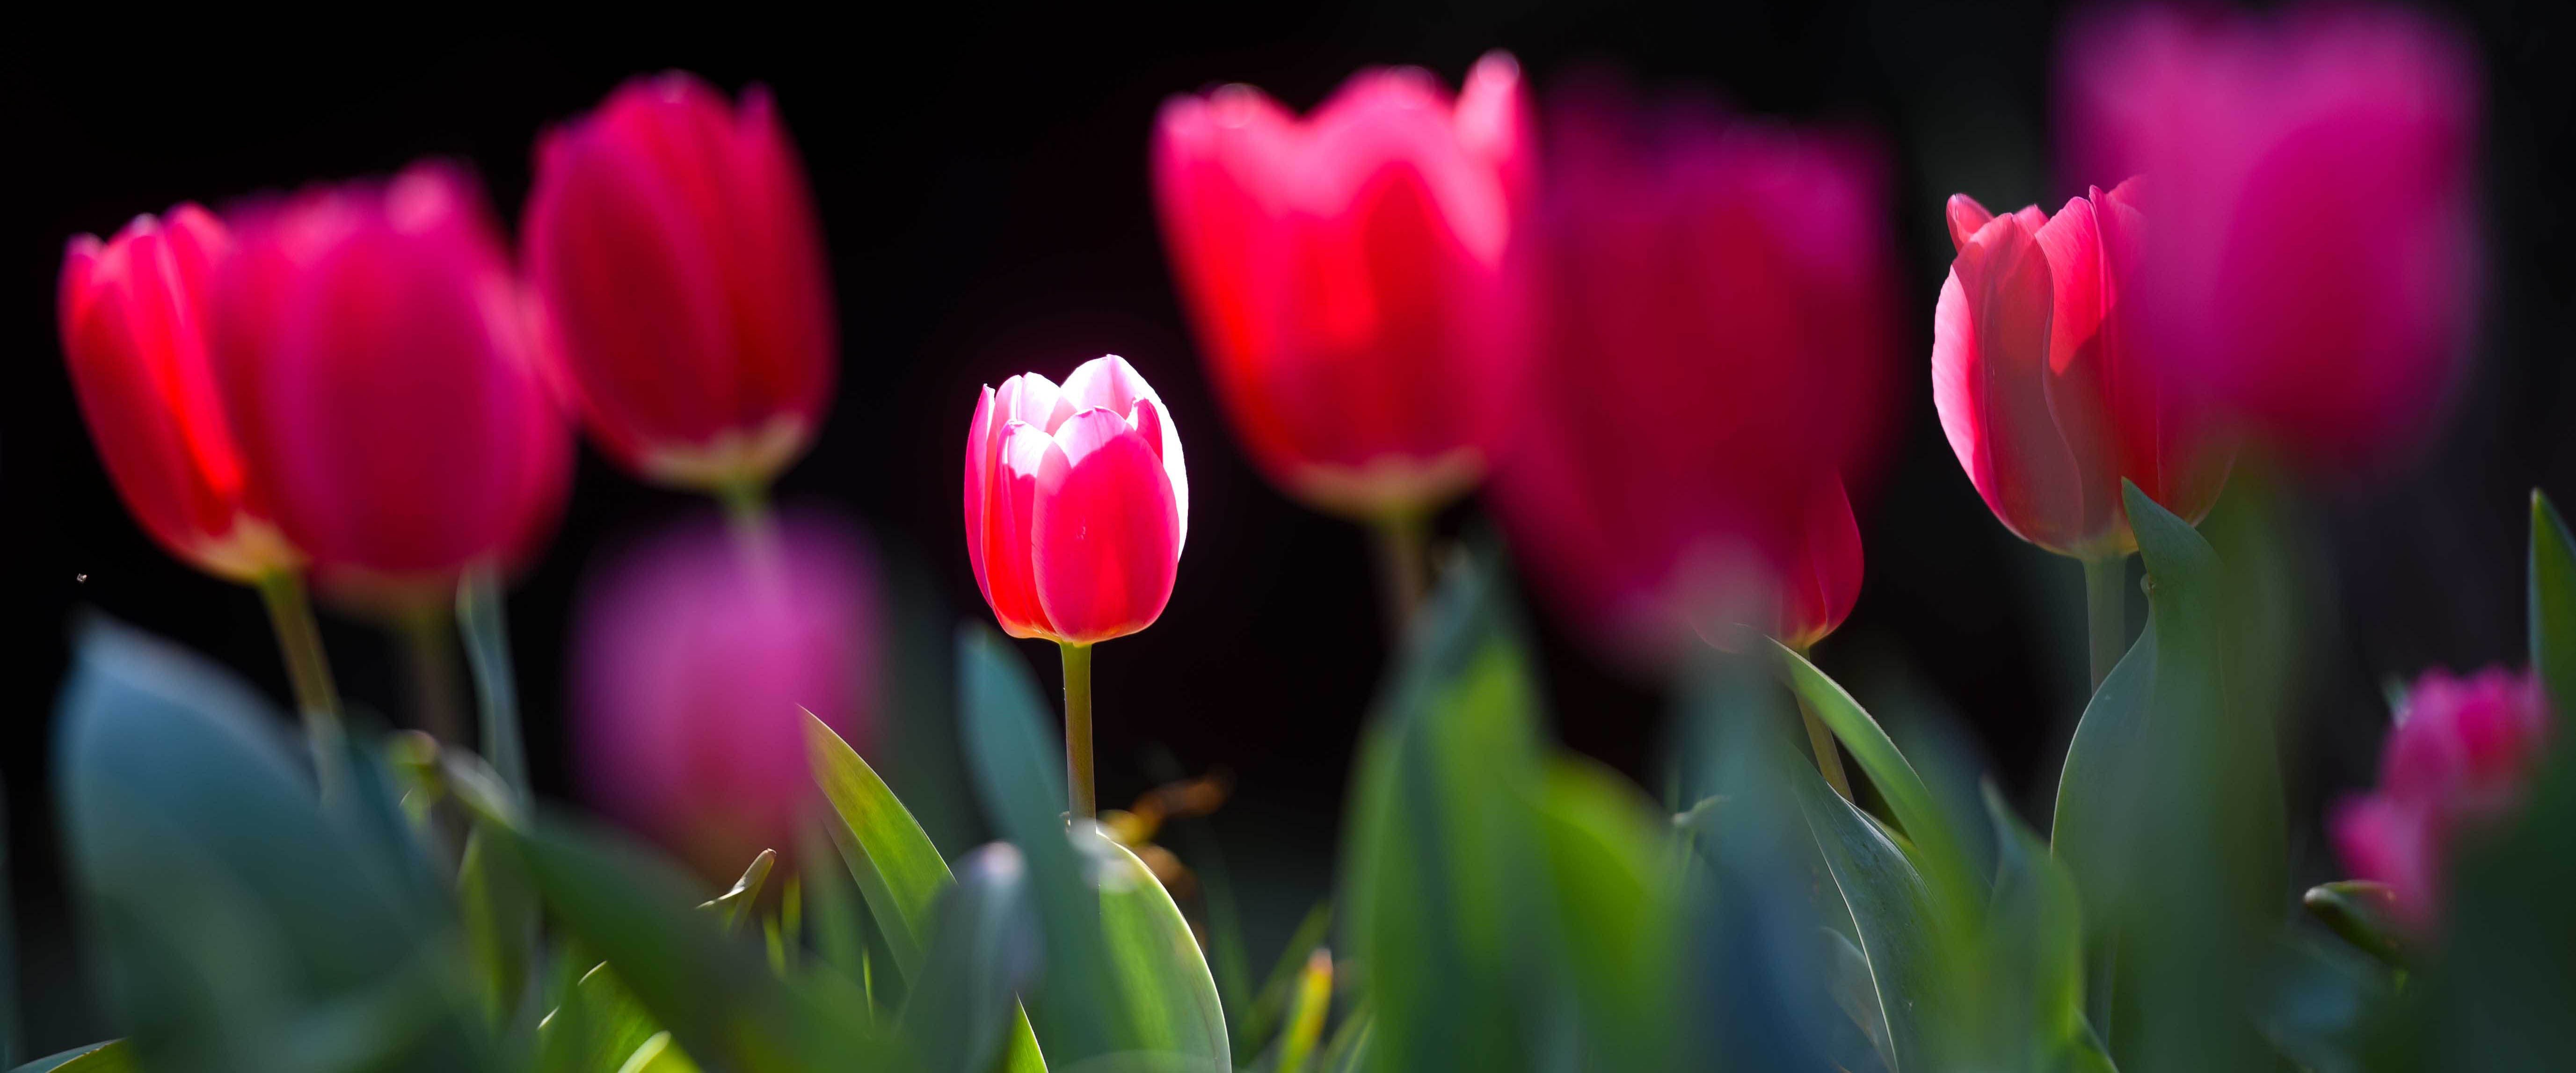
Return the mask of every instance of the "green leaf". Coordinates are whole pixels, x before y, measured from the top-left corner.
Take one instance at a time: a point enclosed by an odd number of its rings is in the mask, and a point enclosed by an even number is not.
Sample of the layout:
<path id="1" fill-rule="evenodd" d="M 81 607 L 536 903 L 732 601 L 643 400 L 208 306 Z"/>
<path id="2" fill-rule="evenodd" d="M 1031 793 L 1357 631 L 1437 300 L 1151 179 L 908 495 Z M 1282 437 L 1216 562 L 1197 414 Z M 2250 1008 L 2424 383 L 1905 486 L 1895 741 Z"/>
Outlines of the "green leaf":
<path id="1" fill-rule="evenodd" d="M 1264 982 L 1251 998 L 1248 1010 L 1239 1011 L 1236 1023 L 1244 1027 L 1233 1035 L 1238 1065 L 1268 1048 L 1284 1023 L 1295 987 L 1302 979 L 1309 955 L 1322 946 L 1330 933 L 1333 917 L 1330 901 L 1317 903 L 1299 923 Z"/>
<path id="2" fill-rule="evenodd" d="M 661 1027 L 638 1005 L 607 964 L 595 964 L 564 991 L 560 1002 L 539 1027 L 539 1068 L 546 1073 L 616 1073 L 648 1039 L 662 1032 Z"/>
<path id="3" fill-rule="evenodd" d="M 2393 968 L 2407 968 L 2402 931 L 2394 917 L 2393 891 L 2385 884 L 2367 881 L 2339 881 L 2312 887 L 2301 900 L 2310 915 L 2359 949 Z"/>
<path id="4" fill-rule="evenodd" d="M 18 1066 L 10 1073 L 135 1073 L 138 1069 L 131 1047 L 121 1040 L 112 1040 L 62 1052 Z"/>
<path id="5" fill-rule="evenodd" d="M 2080 896 L 2068 870 L 1987 783 L 1982 792 L 1998 855 L 1997 878 L 1986 916 L 1984 940 L 1976 952 L 1985 962 L 1978 992 L 1986 1004 L 1974 1027 L 1983 1034 L 1962 1040 L 1962 1047 L 1992 1067 L 2007 1067 L 2054 1054 L 2048 1068 L 2094 1068 L 2107 1065 L 2085 1018 L 2084 928 Z"/>
<path id="6" fill-rule="evenodd" d="M 1223 1012 L 1212 975 L 1189 924 L 1159 880 L 1131 851 L 1094 833 L 1083 832 L 1074 837 L 1089 840 L 1099 881 L 1102 928 L 1110 966 L 1127 1002 L 1131 1044 L 1150 1053 L 1183 1055 L 1201 1062 L 1196 1068 L 1227 1070 L 1232 1064 Z"/>
<path id="7" fill-rule="evenodd" d="M 2292 935 L 2281 947 L 2273 967 L 2271 992 L 2256 1013 L 2263 1033 L 2284 1058 L 2314 1073 L 2364 1073 L 2370 1069 L 2405 1068 L 2410 1064 L 2393 1061 L 2389 1029 L 2401 1022 L 2391 971 L 2360 952 L 2310 932 Z M 2504 1068 L 2473 1065 L 2456 1068 Z"/>
<path id="8" fill-rule="evenodd" d="M 486 1015 L 496 1024 L 505 1023 L 520 1010 L 535 959 L 537 904 L 533 893 L 513 854 L 495 850 L 485 824 L 478 822 L 468 837 L 456 871 L 459 907 L 476 969 L 482 981 Z"/>
<path id="9" fill-rule="evenodd" d="M 866 902 L 882 928 L 899 969 L 907 978 L 919 971 L 933 901 L 953 880 L 948 866 L 919 824 L 871 767 L 836 732 L 809 712 L 805 712 L 809 750 L 816 778 L 839 821 L 831 831 Z"/>
<path id="10" fill-rule="evenodd" d="M 1935 1013 L 1937 977 L 1931 954 L 1935 945 L 1925 883 L 1903 851 L 1874 823 L 1792 756 L 1782 755 L 1779 762 L 1797 773 L 1791 777 L 1798 791 L 1800 808 L 1833 884 L 1840 906 L 1850 919 L 1869 972 L 1876 1023 L 1863 1022 L 1863 1030 L 1873 1041 L 1886 1040 L 1889 1073 L 1928 1067 L 1923 1028 Z"/>
<path id="11" fill-rule="evenodd" d="M 1274 1073 L 1302 1073 L 1321 1038 L 1332 999 L 1332 960 L 1327 950 L 1315 949 L 1298 975 L 1298 984 L 1278 1049 L 1278 1060 L 1271 1068 Z"/>
<path id="12" fill-rule="evenodd" d="M 80 913 L 95 929 L 117 1020 L 127 1028 L 137 1062 L 160 1069 L 266 1071 L 297 1053 L 338 1053 L 358 1039 L 375 1068 L 388 1070 L 481 1068 L 490 1042 L 475 1011 L 459 943 L 447 941 L 449 908 L 397 849 L 376 841 L 360 818 L 325 813 L 293 752 L 278 737 L 285 720 L 228 674 L 171 645 L 98 621 L 85 628 L 62 704 L 61 810 Z"/>
<path id="13" fill-rule="evenodd" d="M 621 1066 L 618 1073 L 700 1073 L 699 1069 L 674 1042 L 668 1032 L 661 1032 L 647 1039 Z"/>
<path id="14" fill-rule="evenodd" d="M 1040 941 L 1026 885 L 1025 867 L 1017 850 L 1005 842 L 977 849 L 960 860 L 960 876 L 934 906 L 927 960 L 908 996 L 900 1018 L 904 1030 L 930 1073 L 981 1073 L 990 1067 L 1016 1022 L 1023 1022 L 1014 995 L 1032 981 Z"/>
<path id="15" fill-rule="evenodd" d="M 2527 612 L 2530 664 L 2537 670 L 2561 714 L 2561 721 L 2576 726 L 2576 675 L 2576 541 L 2572 541 L 2567 526 L 2547 496 L 2535 488 L 2532 497 L 2532 527 L 2530 544 Z"/>
<path id="16" fill-rule="evenodd" d="M 729 932 L 738 929 L 754 904 L 774 867 L 777 855 L 773 849 L 763 849 L 758 853 L 737 882 L 724 893 L 699 905 L 699 910 L 714 914 Z"/>
<path id="17" fill-rule="evenodd" d="M 1967 891 L 1973 887 L 1959 837 L 1952 829 L 1934 793 L 1877 722 L 1843 688 L 1797 652 L 1774 641 L 1774 646 L 1790 672 L 1791 686 L 1844 745 L 1882 795 L 1919 857 L 1924 877 L 1942 890 Z"/>
<path id="18" fill-rule="evenodd" d="M 1024 1007 L 1014 1002 L 1012 1025 L 1002 1058 L 995 1068 L 1001 1073 L 1047 1073 L 1048 1067 Z"/>
<path id="19" fill-rule="evenodd" d="M 1600 1068 L 1668 1068 L 1673 1062 L 1672 1016 L 1680 932 L 1672 897 L 1675 884 L 1652 802 L 1625 779 L 1593 762 L 1556 756 L 1547 762 L 1539 802 L 1539 836 L 1552 889 L 1560 949 L 1585 1027 L 1585 1044 L 1596 1052 Z"/>

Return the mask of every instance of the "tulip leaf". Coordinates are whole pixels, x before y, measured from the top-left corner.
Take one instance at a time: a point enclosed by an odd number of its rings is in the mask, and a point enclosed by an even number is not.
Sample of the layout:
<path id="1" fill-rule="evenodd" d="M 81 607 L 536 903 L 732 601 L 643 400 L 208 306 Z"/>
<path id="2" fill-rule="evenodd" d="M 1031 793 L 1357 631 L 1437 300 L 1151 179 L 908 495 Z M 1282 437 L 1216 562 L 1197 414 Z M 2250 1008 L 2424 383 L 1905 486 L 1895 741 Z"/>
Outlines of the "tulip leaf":
<path id="1" fill-rule="evenodd" d="M 2527 617 L 2530 665 L 2539 673 L 2560 714 L 2562 723 L 2576 725 L 2576 678 L 2576 541 L 2572 541 L 2566 524 L 2546 495 L 2535 489 L 2532 498 L 2532 528 L 2530 540 Z"/>
<path id="2" fill-rule="evenodd" d="M 541 1024 L 539 1035 L 539 1069 L 546 1073 L 618 1073 L 625 1061 L 649 1039 L 662 1031 L 617 979 L 613 970 L 604 963 L 594 965 L 564 990 L 556 1007 Z"/>
<path id="3" fill-rule="evenodd" d="M 139 1069 L 131 1047 L 122 1040 L 112 1040 L 62 1052 L 15 1067 L 10 1073 L 134 1073 Z"/>
<path id="4" fill-rule="evenodd" d="M 2404 969 L 2407 964 L 2401 930 L 2393 914 L 2393 891 L 2385 884 L 2367 881 L 2339 881 L 2312 887 L 2301 900 L 2309 915 L 2354 946 L 2392 968 Z"/>
<path id="5" fill-rule="evenodd" d="M 1884 1040 L 1889 1073 L 1926 1067 L 1922 1027 L 1933 1014 L 1935 977 L 1930 955 L 1934 944 L 1926 885 L 1904 852 L 1867 816 L 1831 790 L 1813 771 L 1786 753 L 1779 758 L 1791 770 L 1808 831 L 1816 843 L 1843 913 L 1847 913 L 1868 969 L 1873 1002 L 1862 1027 L 1873 1042 Z"/>
<path id="6" fill-rule="evenodd" d="M 1318 948 L 1311 953 L 1297 977 L 1297 987 L 1277 1049 L 1277 1059 L 1269 1068 L 1271 1073 L 1302 1073 L 1321 1039 L 1332 998 L 1332 959 L 1326 950 Z"/>
<path id="7" fill-rule="evenodd" d="M 1558 935 L 1587 1045 L 1597 1050 L 1597 1068 L 1667 1068 L 1673 1064 L 1670 1033 L 1679 933 L 1669 863 L 1652 802 L 1623 778 L 1598 764 L 1566 756 L 1548 760 L 1540 793 L 1538 834 L 1550 880 Z"/>
<path id="8" fill-rule="evenodd" d="M 839 821 L 831 833 L 872 914 L 879 922 L 899 969 L 907 978 L 920 971 L 933 900 L 953 881 L 949 867 L 917 821 L 870 766 L 829 725 L 805 711 L 808 746 L 816 778 Z"/>
<path id="9" fill-rule="evenodd" d="M 493 837 L 479 821 L 469 835 L 457 867 L 458 902 L 474 964 L 483 981 L 486 1013 L 495 1024 L 506 1023 L 521 1007 L 535 960 L 537 903 L 513 854 L 493 848 Z"/>
<path id="10" fill-rule="evenodd" d="M 737 929 L 750 912 L 774 867 L 777 855 L 774 849 L 763 849 L 758 853 L 742 875 L 727 891 L 699 905 L 701 911 L 714 914 L 728 931 Z"/>
<path id="11" fill-rule="evenodd" d="M 1251 1009 L 1240 1011 L 1236 1022 L 1244 1027 L 1233 1036 L 1238 1062 L 1245 1062 L 1268 1046 L 1286 1018 L 1295 987 L 1302 978 L 1308 956 L 1324 944 L 1330 933 L 1333 917 L 1329 900 L 1315 905 L 1296 927 L 1273 968 L 1248 1003 Z"/>
<path id="12" fill-rule="evenodd" d="M 1988 783 L 1982 792 L 1997 848 L 1997 876 L 1987 913 L 1985 955 L 1994 961 L 1989 993 L 2001 1043 L 2026 1042 L 2072 1055 L 2094 1050 L 2084 1012 L 2084 940 L 2080 896 L 2070 873 Z"/>
<path id="13" fill-rule="evenodd" d="M 1075 837 L 1091 839 L 1101 886 L 1101 919 L 1110 968 L 1125 996 L 1131 1025 L 1130 1044 L 1151 1053 L 1185 1056 L 1196 1069 L 1230 1070 L 1232 1062 L 1223 1012 L 1214 979 L 1191 928 L 1164 886 L 1130 850 L 1095 834 L 1081 833 Z"/>
<path id="14" fill-rule="evenodd" d="M 480 1068 L 487 1063 L 488 1038 L 465 990 L 450 985 L 465 969 L 453 946 L 442 941 L 448 907 L 397 847 L 384 846 L 361 818 L 324 810 L 296 752 L 278 738 L 284 719 L 237 680 L 193 655 L 127 628 L 97 621 L 84 628 L 61 708 L 61 810 L 76 893 L 101 945 L 114 1010 L 138 1063 L 153 1067 L 243 1071 L 271 1069 L 290 1048 L 350 1057 L 384 1070 Z"/>
<path id="15" fill-rule="evenodd" d="M 1924 878 L 1942 884 L 1946 890 L 1967 890 L 1972 886 L 1961 841 L 1932 790 L 1879 724 L 1847 691 L 1793 649 L 1773 642 L 1790 673 L 1791 685 L 1852 755 L 1885 800 L 1914 849 Z"/>
<path id="16" fill-rule="evenodd" d="M 924 968 L 913 983 L 901 1014 L 901 1025 L 929 1073 L 982 1073 L 993 1068 L 995 1056 L 1027 1020 L 1016 1005 L 1015 995 L 1032 983 L 1038 966 L 1040 938 L 1020 853 L 1008 843 L 995 843 L 962 857 L 958 877 L 934 905 Z"/>

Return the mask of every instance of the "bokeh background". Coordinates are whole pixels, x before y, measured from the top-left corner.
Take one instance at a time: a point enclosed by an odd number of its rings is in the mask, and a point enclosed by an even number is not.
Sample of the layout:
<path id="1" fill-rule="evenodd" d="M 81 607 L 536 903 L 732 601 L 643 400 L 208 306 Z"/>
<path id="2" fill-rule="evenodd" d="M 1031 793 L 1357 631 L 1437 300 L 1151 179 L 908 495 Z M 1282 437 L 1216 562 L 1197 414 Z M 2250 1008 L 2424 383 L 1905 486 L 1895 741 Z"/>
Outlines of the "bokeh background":
<path id="1" fill-rule="evenodd" d="M 0 480 L 0 755 L 26 1022 L 37 1054 L 99 1036 L 60 887 L 52 806 L 50 721 L 72 621 L 93 611 L 135 623 L 215 657 L 284 700 L 286 683 L 256 598 L 171 561 L 128 519 L 89 445 L 60 362 L 53 291 L 64 241 L 191 198 L 212 204 L 308 181 L 389 172 L 424 154 L 469 162 L 508 221 L 526 194 L 532 138 L 634 74 L 683 67 L 729 88 L 770 85 L 808 164 L 831 254 L 844 338 L 840 396 L 811 455 L 781 481 L 781 500 L 848 511 L 868 526 L 907 624 L 895 661 L 930 746 L 889 776 L 951 853 L 982 837 L 939 758 L 947 637 L 957 620 L 988 621 L 960 543 L 960 453 L 977 386 L 1026 369 L 1059 376 L 1101 352 L 1125 354 L 1166 398 L 1189 446 L 1195 514 L 1173 601 L 1158 627 L 1100 650 L 1098 751 L 1103 805 L 1129 801 L 1166 770 L 1231 772 L 1237 796 L 1213 819 L 1259 961 L 1328 887 L 1352 746 L 1386 658 L 1362 531 L 1293 506 L 1254 475 L 1225 428 L 1182 323 L 1152 213 L 1145 163 L 1150 121 L 1166 96 L 1227 81 L 1252 82 L 1305 109 L 1365 64 L 1418 63 L 1452 82 L 1488 47 L 1515 51 L 1540 88 L 1583 65 L 1618 65 L 1653 86 L 1692 87 L 1748 111 L 1873 128 L 1888 147 L 1907 301 L 1902 348 L 1886 356 L 1908 390 L 1883 480 L 1860 508 L 1869 570 L 1856 612 L 1818 658 L 1870 702 L 1955 718 L 2008 796 L 2039 816 L 2086 688 L 2078 567 L 2014 539 L 1987 513 L 1942 440 L 1927 392 L 1931 305 L 1950 257 L 1940 206 L 1956 190 L 1996 207 L 2057 203 L 2099 177 L 2054 174 L 2049 89 L 2060 5 L 2028 3 L 1480 3 L 1232 4 L 1117 16 L 1088 6 L 1006 14 L 927 4 L 896 19 L 855 12 L 828 23 L 730 5 L 664 18 L 407 19 L 399 29 L 147 19 L 101 9 L 0 43 L 0 111 L 11 146 L 0 232 Z M 2463 669 L 2519 659 L 2527 490 L 2576 495 L 2576 6 L 2495 1 L 2447 8 L 2487 62 L 2486 185 L 2492 279 L 2475 366 L 2434 446 L 2407 465 L 2304 500 L 2315 637 L 2288 748 L 2296 879 L 2326 879 L 2316 840 L 2321 803 L 2368 781 L 2386 719 L 2379 682 L 2435 665 Z M 509 608 L 539 792 L 568 796 L 562 667 L 571 598 L 599 554 L 705 505 L 623 479 L 586 447 L 571 505 L 550 551 L 518 582 Z M 1667 698 L 1595 661 L 1538 615 L 1559 735 L 1655 786 Z M 379 633 L 342 618 L 324 625 L 343 688 L 359 706 L 403 711 L 397 655 Z M 1472 501 L 1442 519 L 1451 538 L 1478 528 Z M 1031 642 L 1026 655 L 1054 682 L 1053 651 Z"/>

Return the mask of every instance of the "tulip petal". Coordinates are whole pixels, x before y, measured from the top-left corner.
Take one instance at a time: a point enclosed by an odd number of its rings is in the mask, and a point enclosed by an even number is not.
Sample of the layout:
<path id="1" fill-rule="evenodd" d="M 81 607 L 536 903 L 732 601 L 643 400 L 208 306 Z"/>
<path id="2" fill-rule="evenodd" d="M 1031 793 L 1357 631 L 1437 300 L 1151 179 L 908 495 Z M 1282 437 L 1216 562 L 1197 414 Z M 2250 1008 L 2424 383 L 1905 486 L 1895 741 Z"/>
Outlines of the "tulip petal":
<path id="1" fill-rule="evenodd" d="M 1040 602 L 1060 639 L 1088 644 L 1135 632 L 1154 622 L 1168 601 L 1176 572 L 1180 533 L 1173 491 L 1162 465 L 1142 436 L 1117 415 L 1097 408 L 1072 416 L 1043 457 L 1037 479 L 1033 570 Z"/>
<path id="2" fill-rule="evenodd" d="M 995 465 L 994 449 L 998 431 L 996 394 L 989 385 L 982 390 L 967 433 L 963 485 L 963 510 L 971 568 L 982 594 L 990 605 L 992 594 L 987 577 L 984 534 L 988 499 Z"/>
<path id="3" fill-rule="evenodd" d="M 1954 245 L 1954 251 L 1963 251 L 1974 234 L 1993 218 L 1993 213 L 1966 193 L 1957 193 L 1949 198 L 1946 207 L 1946 215 L 1949 233 Z"/>
<path id="4" fill-rule="evenodd" d="M 1169 419 L 1169 412 L 1152 387 L 1125 359 L 1116 355 L 1106 355 L 1082 364 L 1065 381 L 1049 420 L 1051 427 L 1078 409 L 1101 406 L 1127 418 L 1145 432 L 1170 477 L 1184 541 L 1187 530 L 1189 501 L 1185 459 L 1177 429 Z M 1153 410 L 1153 428 L 1146 429 L 1143 411 Z"/>
<path id="5" fill-rule="evenodd" d="M 991 446 L 994 460 L 983 516 L 982 540 L 986 597 L 1004 631 L 1015 637 L 1053 636 L 1054 632 L 1037 594 L 1032 567 L 1031 533 L 1036 511 L 1038 472 L 1053 443 L 1034 426 L 1013 420 L 1005 425 Z"/>

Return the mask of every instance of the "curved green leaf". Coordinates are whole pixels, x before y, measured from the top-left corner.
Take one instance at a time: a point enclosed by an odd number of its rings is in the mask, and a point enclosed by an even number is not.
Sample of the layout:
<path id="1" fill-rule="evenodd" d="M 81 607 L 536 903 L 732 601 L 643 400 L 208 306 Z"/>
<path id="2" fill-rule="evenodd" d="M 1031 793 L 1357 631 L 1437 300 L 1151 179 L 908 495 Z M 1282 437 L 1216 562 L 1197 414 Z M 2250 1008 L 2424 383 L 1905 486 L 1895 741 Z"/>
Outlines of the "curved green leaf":
<path id="1" fill-rule="evenodd" d="M 1789 669 L 1792 686 L 1855 759 L 1885 800 L 1919 857 L 1924 876 L 1942 889 L 1965 892 L 1974 886 L 1957 833 L 1953 831 L 1935 795 L 1880 725 L 1850 694 L 1796 651 L 1775 641 L 1774 646 Z"/>
<path id="2" fill-rule="evenodd" d="M 130 1046 L 122 1040 L 112 1040 L 62 1052 L 15 1067 L 10 1073 L 135 1073 L 138 1069 Z"/>
<path id="3" fill-rule="evenodd" d="M 1875 1041 L 1885 1040 L 1890 1073 L 1927 1067 L 1923 1032 L 1937 1002 L 1932 926 L 1926 885 L 1908 857 L 1882 830 L 1803 765 L 1796 765 L 1800 809 L 1834 886 L 1834 892 L 1851 921 L 1868 969 L 1878 1023 L 1863 1022 L 1863 1031 Z"/>
<path id="4" fill-rule="evenodd" d="M 807 710 L 806 730 L 813 771 L 839 821 L 831 832 L 872 913 L 877 917 L 899 969 L 907 978 L 920 971 L 923 947 L 928 937 L 933 901 L 954 880 L 950 869 L 920 825 L 877 774 L 833 729 Z"/>
<path id="5" fill-rule="evenodd" d="M 1223 1012 L 1213 977 L 1190 926 L 1162 884 L 1130 850 L 1095 834 L 1079 833 L 1074 837 L 1092 839 L 1099 877 L 1102 931 L 1111 969 L 1126 999 L 1132 1046 L 1146 1051 L 1187 1056 L 1205 1063 L 1199 1068 L 1231 1069 L 1231 1054 Z"/>
<path id="6" fill-rule="evenodd" d="M 699 910 L 715 914 L 728 931 L 738 928 L 757 899 L 775 865 L 777 854 L 773 849 L 763 849 L 758 853 L 742 875 L 727 891 L 699 905 Z"/>
<path id="7" fill-rule="evenodd" d="M 1627 780 L 1594 762 L 1568 757 L 1551 757 L 1546 766 L 1539 796 L 1539 838 L 1544 852 L 1563 963 L 1600 1068 L 1668 1068 L 1672 1063 L 1672 1015 L 1680 935 L 1666 839 L 1651 802 Z"/>

